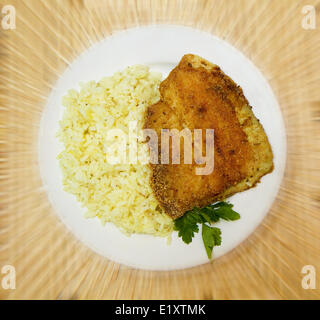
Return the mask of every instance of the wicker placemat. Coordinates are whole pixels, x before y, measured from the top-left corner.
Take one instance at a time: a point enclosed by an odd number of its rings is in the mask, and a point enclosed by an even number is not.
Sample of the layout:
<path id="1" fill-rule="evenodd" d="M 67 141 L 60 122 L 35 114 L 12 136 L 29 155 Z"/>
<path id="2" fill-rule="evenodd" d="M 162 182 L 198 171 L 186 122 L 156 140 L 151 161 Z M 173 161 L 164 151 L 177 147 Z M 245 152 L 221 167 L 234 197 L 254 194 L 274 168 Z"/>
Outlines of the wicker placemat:
<path id="1" fill-rule="evenodd" d="M 55 298 L 158 299 L 277 299 L 320 298 L 320 280 L 316 282 L 317 289 L 311 290 L 302 289 L 302 266 L 311 265 L 320 273 L 320 54 L 320 1 L 280 0 L 183 0 L 144 1 L 64 0 L 10 0 L 16 11 L 16 30 L 0 30 L 0 120 L 0 154 L 1 202 L 0 227 L 0 267 L 9 264 L 16 268 L 16 290 L 5 290 L 0 286 L 0 298 Z M 208 31 L 229 42 L 243 52 L 258 66 L 270 83 L 279 101 L 286 124 L 288 147 L 286 172 L 278 197 L 267 217 L 255 233 L 229 254 L 201 267 L 173 272 L 152 272 L 130 269 L 102 258 L 78 242 L 59 220 L 51 208 L 40 179 L 37 161 L 37 135 L 41 113 L 55 82 L 71 61 L 92 44 L 108 36 L 115 30 L 153 23 L 170 23 L 190 26 Z M 303 5 L 314 5 L 317 12 L 316 29 L 305 30 Z M 0 0 L 0 9 L 8 2 Z"/>

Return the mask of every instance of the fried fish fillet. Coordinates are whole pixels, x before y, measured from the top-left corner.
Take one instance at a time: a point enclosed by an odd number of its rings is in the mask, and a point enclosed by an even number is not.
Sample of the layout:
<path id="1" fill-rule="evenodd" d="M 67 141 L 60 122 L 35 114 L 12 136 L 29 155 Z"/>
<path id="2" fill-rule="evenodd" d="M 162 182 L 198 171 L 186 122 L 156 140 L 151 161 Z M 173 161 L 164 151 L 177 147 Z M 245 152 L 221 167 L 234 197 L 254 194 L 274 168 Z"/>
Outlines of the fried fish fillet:
<path id="1" fill-rule="evenodd" d="M 161 206 L 169 216 L 175 219 L 183 215 L 187 211 L 195 207 L 203 207 L 236 193 L 253 187 L 259 182 L 261 177 L 273 170 L 273 154 L 267 137 L 262 126 L 254 115 L 248 102 L 243 93 L 242 89 L 223 73 L 219 67 L 196 55 L 186 54 L 178 65 L 160 85 L 160 101 L 148 107 L 145 118 L 144 128 L 153 129 L 161 137 L 161 129 L 214 129 L 214 169 L 210 175 L 196 175 L 195 170 L 199 166 L 194 162 L 190 164 L 171 164 L 151 164 L 151 186 L 158 201 Z M 161 139 L 159 139 L 159 161 L 161 161 Z M 181 155 L 185 146 L 181 144 Z M 205 145 L 205 134 L 202 141 Z"/>

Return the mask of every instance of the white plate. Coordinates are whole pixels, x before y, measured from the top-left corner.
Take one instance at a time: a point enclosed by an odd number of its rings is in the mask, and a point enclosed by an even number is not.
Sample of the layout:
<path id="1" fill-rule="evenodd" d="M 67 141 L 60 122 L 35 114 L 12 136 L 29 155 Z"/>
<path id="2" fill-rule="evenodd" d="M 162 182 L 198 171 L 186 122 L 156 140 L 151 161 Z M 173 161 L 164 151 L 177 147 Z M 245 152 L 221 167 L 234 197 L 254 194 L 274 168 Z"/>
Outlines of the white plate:
<path id="1" fill-rule="evenodd" d="M 41 175 L 50 201 L 61 219 L 82 242 L 98 253 L 116 262 L 141 269 L 164 270 L 178 269 L 196 266 L 208 262 L 200 232 L 190 245 L 185 245 L 174 232 L 171 245 L 167 245 L 166 239 L 144 235 L 134 235 L 128 237 L 119 231 L 113 224 L 101 225 L 98 219 L 87 220 L 83 216 L 85 209 L 81 208 L 74 197 L 62 190 L 62 176 L 56 158 L 62 147 L 55 137 L 63 110 L 61 103 L 62 96 L 71 88 L 78 88 L 78 83 L 98 79 L 134 64 L 143 64 L 163 73 L 164 78 L 175 67 L 183 55 L 187 53 L 197 54 L 220 66 L 224 72 L 243 88 L 245 95 L 253 107 L 254 113 L 260 120 L 269 138 L 274 154 L 274 162 L 275 168 L 272 174 L 265 176 L 257 187 L 235 195 L 229 199 L 234 205 L 235 210 L 241 214 L 241 219 L 235 222 L 220 222 L 216 225 L 222 230 L 222 246 L 214 248 L 213 255 L 215 259 L 227 253 L 246 239 L 261 222 L 270 208 L 277 194 L 284 170 L 286 157 L 286 144 L 285 131 L 281 112 L 276 99 L 268 83 L 256 67 L 241 53 L 227 43 L 207 33 L 186 27 L 167 25 L 141 27 L 118 32 L 90 48 L 74 61 L 57 82 L 50 96 L 42 117 L 39 136 L 39 160 Z"/>

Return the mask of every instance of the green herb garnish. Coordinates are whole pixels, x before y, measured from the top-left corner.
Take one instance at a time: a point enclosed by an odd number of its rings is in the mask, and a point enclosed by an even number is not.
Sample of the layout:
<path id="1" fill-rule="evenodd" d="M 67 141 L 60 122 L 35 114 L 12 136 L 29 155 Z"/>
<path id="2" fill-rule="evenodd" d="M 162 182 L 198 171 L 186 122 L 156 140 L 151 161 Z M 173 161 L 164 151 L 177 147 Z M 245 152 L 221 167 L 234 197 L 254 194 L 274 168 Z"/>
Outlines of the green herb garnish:
<path id="1" fill-rule="evenodd" d="M 211 227 L 206 224 L 203 224 L 202 227 L 202 235 L 203 241 L 206 251 L 208 258 L 211 259 L 212 255 L 212 251 L 214 246 L 218 246 L 221 245 L 221 231 L 220 229 L 215 227 Z"/>
<path id="2" fill-rule="evenodd" d="M 202 237 L 203 241 L 207 254 L 208 258 L 211 259 L 213 247 L 221 245 L 221 230 L 218 228 L 210 226 L 212 222 L 218 222 L 220 218 L 228 221 L 232 221 L 240 219 L 240 215 L 232 209 L 233 205 L 227 202 L 218 202 L 218 203 L 202 208 L 198 208 L 196 207 L 189 211 L 185 213 L 185 215 L 179 218 L 174 221 L 174 230 L 178 231 L 178 236 L 181 237 L 184 242 L 188 244 L 192 242 L 194 235 L 199 232 L 199 224 L 202 224 Z"/>

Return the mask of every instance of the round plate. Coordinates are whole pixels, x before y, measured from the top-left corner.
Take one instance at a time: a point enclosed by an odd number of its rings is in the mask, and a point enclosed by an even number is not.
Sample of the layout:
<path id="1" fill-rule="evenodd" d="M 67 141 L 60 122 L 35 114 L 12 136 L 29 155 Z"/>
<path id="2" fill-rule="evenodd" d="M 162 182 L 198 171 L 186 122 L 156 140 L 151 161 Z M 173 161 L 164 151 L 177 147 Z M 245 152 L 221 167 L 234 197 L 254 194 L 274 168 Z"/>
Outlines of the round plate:
<path id="1" fill-rule="evenodd" d="M 98 80 L 130 65 L 139 64 L 147 65 L 153 70 L 162 72 L 164 79 L 178 63 L 183 55 L 187 53 L 197 54 L 217 65 L 238 84 L 242 87 L 244 93 L 253 109 L 254 113 L 261 122 L 269 139 L 274 155 L 274 171 L 262 178 L 261 183 L 254 188 L 237 194 L 228 199 L 234 205 L 234 209 L 241 214 L 241 219 L 234 222 L 220 222 L 215 225 L 222 230 L 222 246 L 214 248 L 213 257 L 215 259 L 227 253 L 246 239 L 261 222 L 270 208 L 277 194 L 284 171 L 286 154 L 286 144 L 285 131 L 281 112 L 276 99 L 269 85 L 263 76 L 250 60 L 229 44 L 207 33 L 186 27 L 167 25 L 134 28 L 116 33 L 90 48 L 72 63 L 58 81 L 50 96 L 42 117 L 39 135 L 39 161 L 41 174 L 49 199 L 58 215 L 78 239 L 98 253 L 114 261 L 137 268 L 156 270 L 170 270 L 192 267 L 208 262 L 200 233 L 196 235 L 192 243 L 187 246 L 174 232 L 170 246 L 165 238 L 136 234 L 127 237 L 114 225 L 110 223 L 103 227 L 97 218 L 88 220 L 83 217 L 85 209 L 81 208 L 75 197 L 62 190 L 62 177 L 57 159 L 58 153 L 62 150 L 62 146 L 55 137 L 63 111 L 61 100 L 70 88 L 78 88 L 79 82 Z"/>

